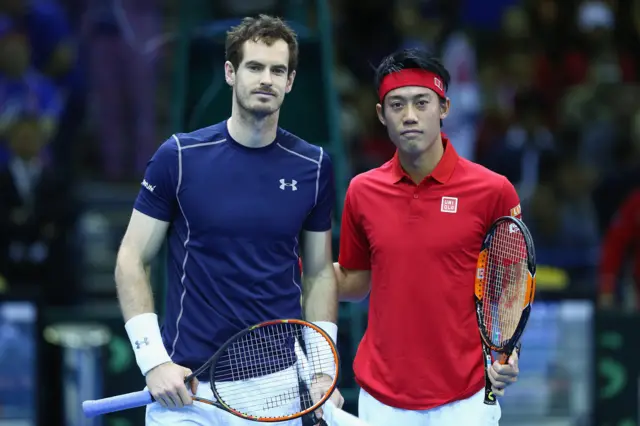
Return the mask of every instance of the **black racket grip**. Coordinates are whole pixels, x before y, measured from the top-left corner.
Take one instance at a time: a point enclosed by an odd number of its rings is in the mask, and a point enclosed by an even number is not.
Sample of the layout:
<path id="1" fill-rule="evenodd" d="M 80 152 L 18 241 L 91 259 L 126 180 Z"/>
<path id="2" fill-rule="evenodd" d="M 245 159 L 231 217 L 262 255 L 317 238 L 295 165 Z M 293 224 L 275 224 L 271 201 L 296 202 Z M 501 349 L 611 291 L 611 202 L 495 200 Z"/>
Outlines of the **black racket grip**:
<path id="1" fill-rule="evenodd" d="M 484 401 L 484 405 L 495 405 L 497 401 L 496 397 L 492 391 L 492 385 L 491 381 L 489 377 L 488 366 L 488 362 L 491 358 L 491 353 L 490 349 L 487 345 L 483 344 L 482 345 L 484 357 L 483 363 L 485 364 L 485 378 Z"/>
<path id="2" fill-rule="evenodd" d="M 497 399 L 495 395 L 493 394 L 492 389 L 492 384 L 489 378 L 488 373 L 485 373 L 485 386 L 484 393 L 485 391 L 484 400 L 484 404 L 487 405 L 496 405 Z"/>
<path id="3" fill-rule="evenodd" d="M 316 412 L 313 412 L 306 415 L 305 418 L 308 422 L 308 424 L 314 426 L 318 425 L 323 426 L 327 426 L 326 420 L 322 419 L 318 419 L 315 413 Z"/>
<path id="4" fill-rule="evenodd" d="M 489 377 L 488 372 L 485 371 L 485 389 L 484 404 L 489 405 L 495 405 L 497 400 L 491 389 L 492 389 L 492 385 Z M 522 343 L 518 342 L 514 349 L 517 354 L 520 360 L 520 355 Z M 485 345 L 483 345 L 485 354 L 490 353 Z"/>

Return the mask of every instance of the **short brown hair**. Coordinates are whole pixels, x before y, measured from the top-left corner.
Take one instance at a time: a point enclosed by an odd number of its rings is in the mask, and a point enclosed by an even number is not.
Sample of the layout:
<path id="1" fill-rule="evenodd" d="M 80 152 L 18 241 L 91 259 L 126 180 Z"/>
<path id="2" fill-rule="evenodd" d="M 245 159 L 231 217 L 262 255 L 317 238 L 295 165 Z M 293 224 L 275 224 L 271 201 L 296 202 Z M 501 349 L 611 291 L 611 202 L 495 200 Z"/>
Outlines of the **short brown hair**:
<path id="1" fill-rule="evenodd" d="M 278 40 L 282 40 L 286 42 L 289 48 L 289 56 L 288 73 L 290 74 L 297 68 L 298 62 L 298 43 L 296 34 L 282 19 L 262 14 L 256 18 L 250 17 L 244 18 L 240 24 L 230 29 L 227 33 L 225 48 L 225 57 L 234 67 L 237 70 L 240 63 L 242 62 L 243 48 L 245 42 L 250 41 L 256 42 L 260 41 L 270 46 Z"/>

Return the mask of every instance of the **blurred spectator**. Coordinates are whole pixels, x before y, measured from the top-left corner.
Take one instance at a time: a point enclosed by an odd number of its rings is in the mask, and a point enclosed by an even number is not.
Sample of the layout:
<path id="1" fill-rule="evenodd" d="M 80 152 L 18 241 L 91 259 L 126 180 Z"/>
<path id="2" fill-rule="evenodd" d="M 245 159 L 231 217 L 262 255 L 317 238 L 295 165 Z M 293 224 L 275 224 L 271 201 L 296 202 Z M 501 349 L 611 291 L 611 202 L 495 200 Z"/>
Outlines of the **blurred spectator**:
<path id="1" fill-rule="evenodd" d="M 634 58 L 631 54 L 615 44 L 614 31 L 616 23 L 614 12 L 606 2 L 597 0 L 587 0 L 580 5 L 577 16 L 577 25 L 580 32 L 579 37 L 580 46 L 567 54 L 563 64 L 564 83 L 566 87 L 586 83 L 596 84 L 605 83 L 632 82 L 636 80 L 636 67 Z"/>
<path id="2" fill-rule="evenodd" d="M 496 141 L 487 149 L 481 162 L 492 170 L 505 176 L 513 183 L 518 192 L 524 208 L 539 183 L 543 183 L 545 178 L 553 167 L 557 152 L 553 134 L 544 123 L 545 102 L 536 92 L 529 91 L 518 94 L 515 100 L 515 121 L 507 129 L 503 137 Z"/>
<path id="3" fill-rule="evenodd" d="M 33 68 L 30 63 L 31 53 L 28 39 L 24 34 L 19 32 L 7 18 L 0 18 L 0 138 L 4 139 L 8 128 L 13 124 L 18 113 L 25 110 L 38 115 L 41 121 L 43 137 L 48 142 L 55 133 L 63 106 L 63 102 L 58 90 L 51 80 Z M 7 151 L 4 156 L 6 162 L 9 152 Z"/>
<path id="4" fill-rule="evenodd" d="M 12 155 L 9 164 L 0 169 L 0 274 L 6 278 L 10 286 L 17 290 L 31 286 L 43 290 L 48 302 L 55 303 L 67 297 L 72 297 L 73 283 L 69 266 L 68 244 L 74 209 L 64 183 L 56 172 L 42 162 L 41 155 L 45 140 L 45 134 L 40 116 L 26 113 L 18 115 L 8 130 L 8 140 Z M 60 286 L 66 290 L 60 292 L 56 285 Z"/>
<path id="5" fill-rule="evenodd" d="M 555 69 L 555 56 L 537 36 L 537 28 L 534 37 L 534 20 L 527 12 L 527 8 L 520 6 L 513 6 L 506 10 L 503 19 L 500 37 L 492 47 L 491 52 L 492 57 L 502 65 L 501 80 L 501 95 L 508 104 L 504 105 L 506 114 L 511 114 L 515 95 L 521 91 L 534 90 L 539 91 L 538 95 L 546 101 L 545 120 L 548 124 L 553 124 L 553 116 L 555 105 L 560 94 L 560 85 L 561 79 Z"/>
<path id="6" fill-rule="evenodd" d="M 443 64 L 449 72 L 451 78 L 447 95 L 451 99 L 452 107 L 447 118 L 443 123 L 443 130 L 450 138 L 459 155 L 474 162 L 475 157 L 479 116 L 481 107 L 479 82 L 477 65 L 476 50 L 469 37 L 458 25 L 458 16 L 452 15 L 441 32 L 439 49 Z"/>
<path id="7" fill-rule="evenodd" d="M 156 2 L 152 0 L 138 0 L 134 2 L 119 0 L 88 0 L 88 9 L 86 27 L 89 37 L 89 48 L 94 101 L 97 108 L 95 119 L 101 146 L 103 165 L 107 179 L 114 180 L 131 179 L 135 176 L 141 176 L 158 145 L 155 134 L 157 73 L 156 68 L 156 49 L 152 40 L 160 34 L 160 18 Z"/>
<path id="8" fill-rule="evenodd" d="M 445 17 L 442 12 L 441 2 L 437 1 L 427 1 L 423 2 L 408 0 L 399 0 L 394 3 L 393 23 L 401 42 L 396 48 L 416 48 L 435 51 L 438 43 L 441 32 L 445 24 Z"/>
<path id="9" fill-rule="evenodd" d="M 612 222 L 604 237 L 600 262 L 599 302 L 602 307 L 611 308 L 617 305 L 616 300 L 620 300 L 622 292 L 620 283 L 625 281 L 624 265 L 629 264 L 632 279 L 635 283 L 635 291 L 636 297 L 635 306 L 640 309 L 640 190 L 637 190 L 626 199 L 620 208 L 618 213 Z"/>
<path id="10" fill-rule="evenodd" d="M 590 198 L 592 186 L 589 170 L 573 159 L 565 159 L 558 168 L 555 181 L 537 187 L 529 204 L 531 214 L 527 221 L 536 245 L 536 253 L 539 264 L 563 269 L 570 275 L 572 284 L 579 287 L 572 289 L 584 295 L 591 294 L 594 289 L 596 256 L 600 241 L 595 208 Z"/>
<path id="11" fill-rule="evenodd" d="M 567 39 L 566 32 L 570 19 L 567 12 L 566 2 L 562 8 L 558 0 L 533 0 L 528 2 L 528 10 L 530 18 L 530 26 L 535 28 L 536 40 L 546 53 L 545 57 L 556 60 L 558 56 L 567 45 Z"/>
<path id="12" fill-rule="evenodd" d="M 54 161 L 60 172 L 70 173 L 75 164 L 73 160 L 74 144 L 84 116 L 85 104 L 83 75 L 76 40 L 65 12 L 57 0 L 8 0 L 0 2 L 0 11 L 12 20 L 14 26 L 27 37 L 31 51 L 30 59 L 32 68 L 52 79 L 60 91 L 65 107 L 60 116 L 60 124 L 50 143 Z"/>
<path id="13" fill-rule="evenodd" d="M 605 139 L 608 143 L 602 145 L 614 145 L 614 159 L 616 167 L 610 170 L 602 176 L 598 185 L 593 194 L 593 198 L 598 208 L 599 220 L 599 226 L 602 231 L 610 227 L 610 222 L 624 201 L 634 189 L 640 188 L 640 108 L 630 118 L 626 126 L 622 126 L 619 132 L 621 136 L 618 140 Z"/>
<path id="14" fill-rule="evenodd" d="M 395 152 L 395 147 L 388 137 L 386 129 L 379 121 L 375 110 L 375 106 L 379 101 L 372 90 L 368 87 L 363 87 L 355 92 L 351 103 L 353 110 L 358 116 L 357 128 L 359 131 L 355 138 L 351 151 L 352 165 L 354 173 L 360 173 L 380 165 L 392 158 Z"/>

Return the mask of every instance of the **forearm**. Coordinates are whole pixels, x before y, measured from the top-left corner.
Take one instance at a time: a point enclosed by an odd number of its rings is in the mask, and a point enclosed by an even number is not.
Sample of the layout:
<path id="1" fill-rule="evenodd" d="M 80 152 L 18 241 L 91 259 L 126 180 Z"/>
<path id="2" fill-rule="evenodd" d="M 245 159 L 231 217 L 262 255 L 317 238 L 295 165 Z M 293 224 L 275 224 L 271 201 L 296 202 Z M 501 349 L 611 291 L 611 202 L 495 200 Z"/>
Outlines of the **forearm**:
<path id="1" fill-rule="evenodd" d="M 360 302 L 368 295 L 370 289 L 368 284 L 363 278 L 347 274 L 347 271 L 341 267 L 339 263 L 333 263 L 336 278 L 338 293 L 338 297 L 339 301 Z"/>
<path id="2" fill-rule="evenodd" d="M 315 275 L 303 276 L 303 286 L 304 290 L 303 299 L 303 304 L 305 319 L 313 323 L 327 333 L 333 342 L 337 342 L 338 334 L 337 322 L 338 312 L 337 286 L 334 271 L 330 264 Z M 307 354 L 319 354 L 318 346 L 319 342 L 317 334 L 309 330 L 305 330 L 304 340 Z M 335 363 L 333 359 L 322 357 L 320 363 L 314 367 L 314 373 L 319 374 L 325 374 L 333 378 L 335 368 Z"/>
<path id="3" fill-rule="evenodd" d="M 338 311 L 338 289 L 335 274 L 332 266 L 328 265 L 315 275 L 303 275 L 303 307 L 305 319 L 311 322 L 322 321 L 337 323 Z"/>
<path id="4" fill-rule="evenodd" d="M 145 267 L 139 255 L 129 252 L 126 248 L 122 248 L 118 254 L 115 275 L 117 294 L 120 305 L 125 322 L 138 315 L 145 313 L 154 313 L 154 303 L 149 278 L 146 272 Z"/>
<path id="5" fill-rule="evenodd" d="M 153 296 L 146 268 L 139 256 L 129 252 L 125 249 L 120 249 L 115 273 L 116 279 L 117 294 L 125 322 L 125 327 L 135 354 L 137 363 L 143 375 L 155 367 L 172 360 L 164 347 L 157 316 L 154 310 Z"/>

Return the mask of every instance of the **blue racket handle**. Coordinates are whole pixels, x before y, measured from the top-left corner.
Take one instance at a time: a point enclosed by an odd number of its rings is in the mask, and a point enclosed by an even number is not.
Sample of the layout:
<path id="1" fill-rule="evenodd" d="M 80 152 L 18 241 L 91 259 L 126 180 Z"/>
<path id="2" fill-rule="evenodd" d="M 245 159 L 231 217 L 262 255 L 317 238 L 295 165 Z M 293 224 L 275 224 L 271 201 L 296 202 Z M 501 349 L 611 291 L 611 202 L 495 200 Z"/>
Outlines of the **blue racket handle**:
<path id="1" fill-rule="evenodd" d="M 85 416 L 92 417 L 118 411 L 144 406 L 154 402 L 152 395 L 146 390 L 139 391 L 120 395 L 102 399 L 84 401 L 82 405 Z"/>

